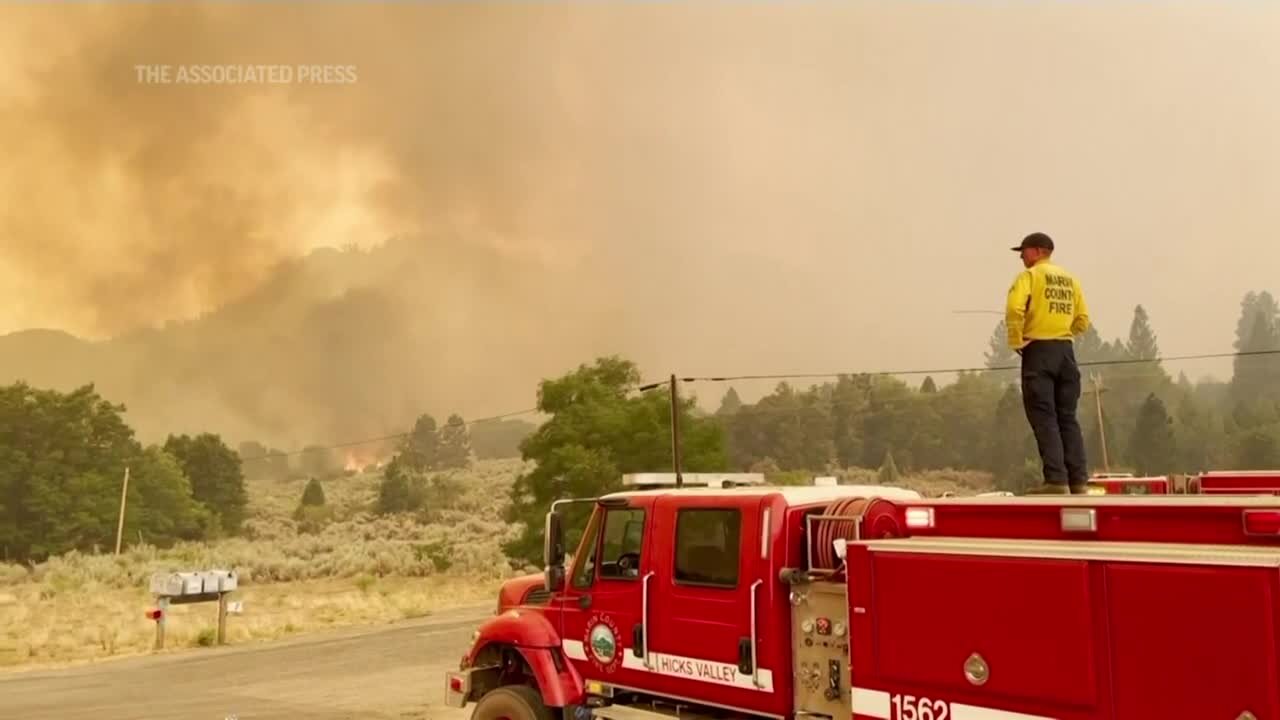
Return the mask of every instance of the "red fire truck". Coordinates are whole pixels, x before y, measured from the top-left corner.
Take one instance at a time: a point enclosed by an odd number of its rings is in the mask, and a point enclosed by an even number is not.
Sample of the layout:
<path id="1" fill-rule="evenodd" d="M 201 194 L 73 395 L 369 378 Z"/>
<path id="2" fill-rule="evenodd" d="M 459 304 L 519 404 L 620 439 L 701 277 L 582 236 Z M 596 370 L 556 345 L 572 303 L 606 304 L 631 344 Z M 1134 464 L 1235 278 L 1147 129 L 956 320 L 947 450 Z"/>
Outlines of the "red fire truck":
<path id="1" fill-rule="evenodd" d="M 824 718 L 844 720 L 1280 720 L 1280 497 L 1198 495 L 925 498 L 887 486 L 768 487 L 749 481 L 745 486 L 636 489 L 581 501 L 558 502 L 546 520 L 545 574 L 510 580 L 500 589 L 498 613 L 478 630 L 459 670 L 446 674 L 446 703 L 457 708 L 473 702 L 475 720 L 668 720 L 671 717 Z M 562 516 L 566 502 L 586 502 L 592 510 L 581 543 L 567 564 Z"/>
<path id="2" fill-rule="evenodd" d="M 1258 471 L 1215 471 L 1203 473 L 1191 479 L 1191 484 L 1187 492 L 1205 494 L 1265 494 L 1280 495 L 1280 470 Z"/>
<path id="3" fill-rule="evenodd" d="M 1183 475 L 1135 477 L 1130 474 L 1096 474 L 1087 481 L 1088 494 L 1168 494 L 1172 493 L 1216 495 L 1237 494 L 1255 495 L 1262 494 L 1280 495 L 1280 470 L 1253 470 L 1249 471 L 1211 471 L 1189 476 Z"/>

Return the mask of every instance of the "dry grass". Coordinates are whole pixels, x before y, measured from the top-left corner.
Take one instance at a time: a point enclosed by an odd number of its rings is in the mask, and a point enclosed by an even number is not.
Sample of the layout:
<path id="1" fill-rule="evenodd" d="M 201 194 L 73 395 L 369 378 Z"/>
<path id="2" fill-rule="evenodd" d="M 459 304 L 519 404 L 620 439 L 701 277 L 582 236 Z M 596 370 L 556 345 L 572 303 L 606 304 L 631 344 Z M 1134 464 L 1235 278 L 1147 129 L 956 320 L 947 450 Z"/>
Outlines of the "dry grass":
<path id="1" fill-rule="evenodd" d="M 354 579 L 254 585 L 239 590 L 232 596 L 243 603 L 243 613 L 228 617 L 227 641 L 233 645 L 273 639 L 325 628 L 382 623 L 423 616 L 442 609 L 492 600 L 496 595 L 496 582 L 466 577 L 382 578 L 357 583 Z M 154 643 L 154 623 L 143 616 L 145 610 L 154 606 L 152 598 L 141 588 L 122 588 L 97 585 L 44 600 L 42 583 L 28 583 L 0 591 L 0 668 L 27 665 L 47 666 L 149 653 Z M 166 651 L 177 651 L 208 644 L 216 630 L 216 602 L 171 607 L 166 628 Z"/>
<path id="2" fill-rule="evenodd" d="M 233 597 L 244 602 L 244 613 L 229 619 L 228 641 L 236 644 L 278 638 L 322 628 L 386 622 L 421 615 L 452 606 L 493 600 L 500 580 L 533 568 L 513 569 L 502 552 L 501 544 L 519 532 L 501 519 L 513 479 L 524 468 L 520 461 L 490 461 L 457 475 L 465 490 L 452 507 L 436 510 L 427 524 L 410 517 L 380 517 L 369 513 L 381 479 L 375 474 L 356 474 L 324 483 L 325 494 L 335 520 L 318 532 L 302 533 L 292 518 L 306 481 L 268 482 L 250 484 L 251 513 L 245 537 L 159 549 L 144 545 L 131 546 L 120 556 L 69 553 L 32 568 L 0 564 L 0 667 L 58 664 L 149 652 L 155 626 L 142 615 L 154 602 L 145 589 L 153 572 L 227 568 L 237 571 L 242 588 Z M 166 644 L 169 649 L 191 648 L 208 641 L 217 617 L 214 603 L 171 607 Z M 904 476 L 901 484 L 933 497 L 944 493 L 971 494 L 992 487 L 988 474 L 963 471 L 936 471 Z M 845 483 L 876 484 L 876 471 L 856 468 L 838 473 Z"/>
<path id="3" fill-rule="evenodd" d="M 494 599 L 499 581 L 524 570 L 512 569 L 500 547 L 518 531 L 502 521 L 509 487 L 523 465 L 517 461 L 491 461 L 457 475 L 466 490 L 451 507 L 433 512 L 433 522 L 424 524 L 410 517 L 381 517 L 368 513 L 381 479 L 372 473 L 349 476 L 324 484 L 328 503 L 336 520 L 316 533 L 301 533 L 291 516 L 300 498 L 305 481 L 250 484 L 251 515 L 244 537 L 209 543 L 191 543 L 163 549 L 138 544 L 118 556 L 69 553 L 31 568 L 0 564 L 0 666 L 61 663 L 147 652 L 153 643 L 154 624 L 142 615 L 155 602 L 145 590 L 152 573 L 202 569 L 231 569 L 238 572 L 241 588 L 232 598 L 244 601 L 244 613 L 229 620 L 228 642 L 236 643 L 272 639 L 325 627 L 383 622 L 423 615 L 436 609 Z M 216 605 L 206 603 L 171 607 L 166 646 L 175 649 L 200 645 L 216 622 Z"/>

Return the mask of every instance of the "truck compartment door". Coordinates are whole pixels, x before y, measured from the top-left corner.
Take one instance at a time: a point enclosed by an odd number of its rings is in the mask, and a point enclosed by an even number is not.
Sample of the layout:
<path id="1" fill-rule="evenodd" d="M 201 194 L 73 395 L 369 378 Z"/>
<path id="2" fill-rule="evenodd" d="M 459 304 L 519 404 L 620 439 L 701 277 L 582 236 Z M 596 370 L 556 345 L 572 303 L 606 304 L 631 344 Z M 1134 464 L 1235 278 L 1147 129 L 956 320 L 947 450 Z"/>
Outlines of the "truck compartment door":
<path id="1" fill-rule="evenodd" d="M 854 686 L 876 685 L 918 688 L 916 695 L 949 702 L 994 697 L 1029 703 L 1042 711 L 1095 708 L 1098 703 L 1098 672 L 1095 664 L 1098 617 L 1090 600 L 1089 564 L 1083 561 L 920 554 L 901 552 L 863 552 L 850 558 L 863 566 L 850 574 L 851 649 L 854 659 Z"/>
<path id="2" fill-rule="evenodd" d="M 1110 563 L 1105 568 L 1117 718 L 1170 717 L 1232 719 L 1251 716 L 1259 720 L 1280 718 L 1280 670 L 1277 666 L 1277 569 L 1260 568 Z"/>

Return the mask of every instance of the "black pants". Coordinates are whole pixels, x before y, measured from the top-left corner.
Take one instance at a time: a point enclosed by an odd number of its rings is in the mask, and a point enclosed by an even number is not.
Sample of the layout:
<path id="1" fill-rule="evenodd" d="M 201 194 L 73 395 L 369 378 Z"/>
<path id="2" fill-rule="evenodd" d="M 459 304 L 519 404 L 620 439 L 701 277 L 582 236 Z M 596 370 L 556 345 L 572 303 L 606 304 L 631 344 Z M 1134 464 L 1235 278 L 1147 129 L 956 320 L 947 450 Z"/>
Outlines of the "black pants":
<path id="1" fill-rule="evenodd" d="M 1087 481 L 1086 457 L 1082 432 L 1076 416 L 1078 402 L 1081 392 L 1081 376 L 1074 354 L 1073 344 L 1068 340 L 1033 341 L 1022 350 L 1021 381 L 1024 409 L 1035 436 L 1043 467 L 1044 479 L 1046 483 L 1080 485 Z"/>

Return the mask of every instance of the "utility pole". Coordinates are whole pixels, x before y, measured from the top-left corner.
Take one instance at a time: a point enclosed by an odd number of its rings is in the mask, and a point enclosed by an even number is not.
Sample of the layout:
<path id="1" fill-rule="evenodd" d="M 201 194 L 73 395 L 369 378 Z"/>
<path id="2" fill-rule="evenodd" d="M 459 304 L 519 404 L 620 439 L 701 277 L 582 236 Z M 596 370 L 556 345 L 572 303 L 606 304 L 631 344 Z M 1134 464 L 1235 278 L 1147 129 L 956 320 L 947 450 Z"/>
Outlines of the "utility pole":
<path id="1" fill-rule="evenodd" d="M 1103 411 L 1101 397 L 1106 390 L 1102 385 L 1100 376 L 1095 372 L 1091 372 L 1090 376 L 1093 386 L 1092 394 L 1095 394 L 1095 402 L 1099 435 L 1105 471 L 1110 472 L 1109 458 L 1103 421 Z"/>
<path id="2" fill-rule="evenodd" d="M 676 477 L 676 489 L 682 488 L 681 451 L 679 420 L 680 410 L 679 405 L 678 382 L 676 376 L 672 374 L 669 381 L 669 388 L 671 412 L 671 431 L 673 467 Z"/>
<path id="3" fill-rule="evenodd" d="M 124 523 L 128 484 L 129 478 L 129 468 L 126 466 L 122 487 L 115 552 L 117 556 L 121 553 L 122 536 Z"/>

